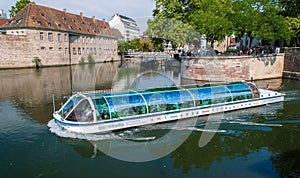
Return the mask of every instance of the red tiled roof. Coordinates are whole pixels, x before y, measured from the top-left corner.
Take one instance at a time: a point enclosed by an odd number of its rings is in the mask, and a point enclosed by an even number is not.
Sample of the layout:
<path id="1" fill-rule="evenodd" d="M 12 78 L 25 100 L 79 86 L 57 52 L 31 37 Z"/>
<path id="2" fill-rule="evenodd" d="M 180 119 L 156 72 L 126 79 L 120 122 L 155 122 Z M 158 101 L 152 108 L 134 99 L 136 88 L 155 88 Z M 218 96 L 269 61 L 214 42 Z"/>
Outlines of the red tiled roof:
<path id="1" fill-rule="evenodd" d="M 8 23 L 8 19 L 0 19 L 0 27 L 6 23 L 7 21 Z"/>
<path id="2" fill-rule="evenodd" d="M 40 29 L 60 31 L 64 31 L 73 33 L 77 33 L 89 35 L 101 35 L 99 34 L 108 35 L 112 35 L 110 31 L 110 27 L 108 23 L 102 20 L 95 19 L 95 17 L 91 18 L 86 17 L 81 14 L 79 15 L 74 14 L 39 5 L 30 3 L 6 24 L 1 27 L 0 28 L 4 29 L 25 28 L 35 28 Z"/>

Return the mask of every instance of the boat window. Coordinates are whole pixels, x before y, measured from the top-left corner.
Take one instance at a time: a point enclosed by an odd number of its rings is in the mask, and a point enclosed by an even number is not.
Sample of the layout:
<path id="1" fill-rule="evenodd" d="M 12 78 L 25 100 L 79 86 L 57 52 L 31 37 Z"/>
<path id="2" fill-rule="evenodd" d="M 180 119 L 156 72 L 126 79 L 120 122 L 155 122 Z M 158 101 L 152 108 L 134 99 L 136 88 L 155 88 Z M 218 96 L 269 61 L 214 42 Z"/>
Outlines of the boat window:
<path id="1" fill-rule="evenodd" d="M 167 110 L 178 109 L 179 109 L 179 105 L 172 107 L 172 101 L 177 99 L 174 98 L 177 96 L 172 96 L 174 97 L 172 100 L 172 97 L 168 98 L 169 101 L 167 102 L 161 92 L 159 93 L 153 93 L 143 94 L 144 97 L 148 105 L 149 113 L 159 112 Z"/>
<path id="2" fill-rule="evenodd" d="M 69 115 L 69 116 L 65 119 L 69 121 L 80 122 L 92 122 L 93 120 L 93 113 L 92 108 L 88 100 L 86 99 L 85 99 L 81 101 L 76 107 Z"/>
<path id="3" fill-rule="evenodd" d="M 97 120 L 110 119 L 109 110 L 108 106 L 104 98 L 102 97 L 98 98 L 92 100 L 94 104 L 95 107 Z"/>
<path id="4" fill-rule="evenodd" d="M 192 107 L 194 106 L 194 102 L 193 98 L 187 90 L 177 90 L 173 91 L 165 91 L 160 92 L 143 94 L 148 104 L 149 111 L 150 113 L 168 111 L 172 110 L 176 110 L 184 108 Z"/>
<path id="5" fill-rule="evenodd" d="M 230 102 L 232 99 L 231 95 L 228 89 L 224 86 L 220 86 L 216 87 L 212 87 L 212 103 L 215 104 L 227 102 Z"/>
<path id="6" fill-rule="evenodd" d="M 198 90 L 198 97 L 199 97 L 196 102 L 196 106 L 201 106 L 208 105 L 212 104 L 212 101 L 211 88 L 201 88 L 199 89 Z"/>
<path id="7" fill-rule="evenodd" d="M 239 84 L 227 86 L 227 87 L 231 92 L 233 97 L 233 101 L 237 101 L 242 100 L 249 99 L 253 98 L 252 92 L 251 91 L 247 85 L 243 83 L 239 83 Z"/>
<path id="8" fill-rule="evenodd" d="M 260 94 L 258 89 L 255 84 L 251 83 L 247 83 L 247 84 L 249 87 L 252 93 L 254 98 L 259 98 Z"/>
<path id="9" fill-rule="evenodd" d="M 186 90 L 182 90 L 180 91 L 181 101 L 181 108 L 185 108 L 194 107 L 194 100 L 190 93 L 191 92 L 189 92 Z"/>
<path id="10" fill-rule="evenodd" d="M 83 99 L 83 97 L 79 95 L 75 95 L 71 97 L 64 105 L 59 112 L 59 114 L 63 116 L 63 117 L 67 116 L 69 112 L 73 109 L 74 105 L 75 107 L 79 101 Z"/>
<path id="11" fill-rule="evenodd" d="M 110 109 L 111 117 L 114 118 L 123 117 L 137 115 L 144 114 L 148 113 L 147 112 L 146 104 L 141 96 L 136 94 L 137 95 L 118 96 L 108 96 L 106 97 L 109 107 L 110 105 Z"/>

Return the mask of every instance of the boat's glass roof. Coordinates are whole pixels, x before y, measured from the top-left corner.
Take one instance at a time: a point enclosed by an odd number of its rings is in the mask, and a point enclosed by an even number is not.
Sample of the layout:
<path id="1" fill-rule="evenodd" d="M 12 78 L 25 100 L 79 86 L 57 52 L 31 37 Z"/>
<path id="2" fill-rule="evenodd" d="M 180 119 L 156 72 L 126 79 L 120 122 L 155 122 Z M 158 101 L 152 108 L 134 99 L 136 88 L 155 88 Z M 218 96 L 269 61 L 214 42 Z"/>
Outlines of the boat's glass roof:
<path id="1" fill-rule="evenodd" d="M 84 94 L 86 97 L 91 98 L 96 109 L 100 116 L 102 112 L 109 113 L 109 118 L 117 118 L 141 114 L 174 110 L 210 104 L 226 102 L 253 98 L 253 94 L 246 82 L 235 82 L 233 83 L 219 84 L 191 85 L 182 86 L 178 87 L 176 86 L 157 88 L 133 90 L 105 93 Z"/>

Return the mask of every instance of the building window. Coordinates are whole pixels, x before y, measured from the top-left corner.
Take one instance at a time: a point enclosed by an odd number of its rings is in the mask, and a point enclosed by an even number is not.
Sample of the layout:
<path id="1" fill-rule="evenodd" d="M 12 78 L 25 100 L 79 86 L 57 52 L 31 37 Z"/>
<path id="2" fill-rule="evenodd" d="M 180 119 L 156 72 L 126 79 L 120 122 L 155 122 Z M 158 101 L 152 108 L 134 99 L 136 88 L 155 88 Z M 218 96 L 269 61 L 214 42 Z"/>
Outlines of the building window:
<path id="1" fill-rule="evenodd" d="M 78 55 L 81 55 L 81 48 L 78 48 Z"/>
<path id="2" fill-rule="evenodd" d="M 64 34 L 64 41 L 67 42 L 68 41 L 67 38 L 67 34 Z"/>
<path id="3" fill-rule="evenodd" d="M 58 27 L 61 28 L 61 24 L 58 24 Z"/>
<path id="4" fill-rule="evenodd" d="M 43 22 L 39 21 L 37 22 L 38 26 L 41 26 L 43 24 L 41 23 Z"/>
<path id="5" fill-rule="evenodd" d="M 41 50 L 45 50 L 45 47 L 43 46 L 41 46 Z"/>
<path id="6" fill-rule="evenodd" d="M 62 49 L 62 47 L 59 47 L 58 50 L 61 51 Z"/>
<path id="7" fill-rule="evenodd" d="M 48 41 L 53 41 L 53 35 L 50 31 L 48 34 Z"/>
<path id="8" fill-rule="evenodd" d="M 48 26 L 51 27 L 51 23 L 48 23 Z"/>
<path id="9" fill-rule="evenodd" d="M 68 48 L 65 48 L 65 55 L 69 54 L 68 53 Z"/>
<path id="10" fill-rule="evenodd" d="M 61 35 L 62 34 L 58 33 L 58 41 L 61 41 Z"/>
<path id="11" fill-rule="evenodd" d="M 40 40 L 43 40 L 44 36 L 44 33 L 42 32 L 40 32 Z"/>
<path id="12" fill-rule="evenodd" d="M 97 55 L 97 52 L 95 47 L 94 50 L 94 54 Z"/>
<path id="13" fill-rule="evenodd" d="M 53 50 L 53 47 L 49 47 L 49 50 Z"/>
<path id="14" fill-rule="evenodd" d="M 23 19 L 20 19 L 15 22 L 18 24 L 20 24 L 22 20 Z"/>
<path id="15" fill-rule="evenodd" d="M 76 55 L 76 48 L 74 46 L 73 51 L 73 55 Z"/>

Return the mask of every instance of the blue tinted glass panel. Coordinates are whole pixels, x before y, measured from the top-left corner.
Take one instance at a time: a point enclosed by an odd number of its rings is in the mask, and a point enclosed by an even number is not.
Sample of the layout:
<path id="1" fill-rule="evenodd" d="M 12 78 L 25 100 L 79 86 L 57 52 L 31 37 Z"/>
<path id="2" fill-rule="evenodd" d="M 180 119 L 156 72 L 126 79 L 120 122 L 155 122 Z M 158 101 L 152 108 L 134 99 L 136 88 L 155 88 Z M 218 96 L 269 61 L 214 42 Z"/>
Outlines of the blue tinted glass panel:
<path id="1" fill-rule="evenodd" d="M 96 114 L 97 120 L 108 119 L 110 119 L 109 113 L 109 109 L 107 104 L 104 98 L 102 97 L 95 99 L 92 100 L 94 104 L 96 110 Z"/>
<path id="2" fill-rule="evenodd" d="M 106 97 L 108 104 L 110 108 L 111 117 L 114 118 L 131 116 L 136 115 L 145 114 L 147 113 L 146 104 L 143 99 L 140 95 L 130 95 L 126 96 L 112 96 Z"/>

